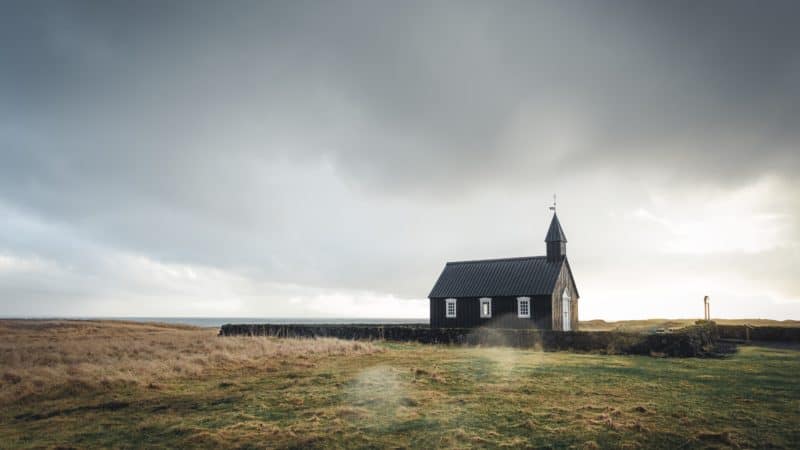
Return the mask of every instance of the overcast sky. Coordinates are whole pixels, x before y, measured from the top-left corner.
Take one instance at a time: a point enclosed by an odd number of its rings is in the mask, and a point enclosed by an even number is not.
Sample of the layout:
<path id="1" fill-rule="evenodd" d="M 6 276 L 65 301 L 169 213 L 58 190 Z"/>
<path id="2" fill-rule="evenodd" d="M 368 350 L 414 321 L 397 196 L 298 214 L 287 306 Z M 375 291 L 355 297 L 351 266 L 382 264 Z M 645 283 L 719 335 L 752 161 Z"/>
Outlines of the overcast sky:
<path id="1" fill-rule="evenodd" d="M 567 250 L 581 296 L 580 318 L 701 317 L 703 295 L 711 295 L 714 317 L 800 318 L 800 3 L 793 1 L 467 2 L 293 2 L 107 1 L 4 1 L 0 6 L 0 316 L 428 317 L 426 297 L 446 261 L 543 254 L 553 192 L 558 194 L 558 213 L 569 241 Z"/>

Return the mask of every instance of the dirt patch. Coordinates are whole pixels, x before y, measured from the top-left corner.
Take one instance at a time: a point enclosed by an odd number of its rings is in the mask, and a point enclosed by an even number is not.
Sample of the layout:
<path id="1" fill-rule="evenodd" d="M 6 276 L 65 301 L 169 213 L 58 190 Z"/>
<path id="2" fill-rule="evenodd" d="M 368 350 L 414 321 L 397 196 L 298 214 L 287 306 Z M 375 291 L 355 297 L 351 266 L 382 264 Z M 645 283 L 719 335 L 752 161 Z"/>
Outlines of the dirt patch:
<path id="1" fill-rule="evenodd" d="M 713 442 L 725 444 L 735 448 L 740 448 L 740 445 L 734 440 L 729 432 L 712 432 L 705 431 L 697 433 L 696 437 L 698 440 L 706 442 Z"/>
<path id="2" fill-rule="evenodd" d="M 411 407 L 418 406 L 419 404 L 417 401 L 411 398 L 407 397 L 404 397 L 400 398 L 399 403 L 404 406 Z"/>

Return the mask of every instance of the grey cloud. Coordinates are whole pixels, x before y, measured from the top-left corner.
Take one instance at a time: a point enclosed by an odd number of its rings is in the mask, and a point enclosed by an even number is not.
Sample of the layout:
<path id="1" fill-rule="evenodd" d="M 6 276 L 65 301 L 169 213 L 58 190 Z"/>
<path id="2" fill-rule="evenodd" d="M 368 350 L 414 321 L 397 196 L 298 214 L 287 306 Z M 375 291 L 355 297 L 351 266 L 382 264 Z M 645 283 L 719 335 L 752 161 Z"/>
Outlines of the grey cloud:
<path id="1" fill-rule="evenodd" d="M 92 5 L 56 4 L 35 13 L 25 12 L 17 25 L 4 27 L 17 38 L 6 40 L 11 59 L 7 85 L 18 89 L 19 101 L 40 98 L 36 117 L 74 115 L 70 130 L 108 129 L 119 142 L 135 142 L 139 152 L 171 152 L 202 148 L 195 140 L 211 139 L 209 151 L 231 150 L 229 142 L 212 142 L 228 133 L 270 144 L 254 149 L 257 153 L 330 154 L 342 169 L 375 186 L 399 189 L 422 183 L 439 189 L 459 178 L 441 176 L 444 166 L 457 174 L 498 173 L 514 168 L 521 153 L 547 153 L 547 139 L 531 142 L 538 148 L 502 148 L 497 141 L 516 114 L 529 110 L 542 116 L 553 110 L 575 111 L 579 125 L 570 131 L 584 136 L 584 142 L 550 169 L 602 163 L 648 165 L 654 158 L 680 170 L 696 168 L 720 177 L 796 169 L 791 153 L 797 140 L 800 66 L 800 35 L 793 20 L 800 14 L 793 3 L 772 3 L 768 9 L 746 2 L 665 5 L 621 2 L 587 5 L 545 1 L 540 3 L 393 5 L 369 3 L 271 5 L 245 2 L 229 10 L 218 4 L 164 5 L 157 3 Z"/>

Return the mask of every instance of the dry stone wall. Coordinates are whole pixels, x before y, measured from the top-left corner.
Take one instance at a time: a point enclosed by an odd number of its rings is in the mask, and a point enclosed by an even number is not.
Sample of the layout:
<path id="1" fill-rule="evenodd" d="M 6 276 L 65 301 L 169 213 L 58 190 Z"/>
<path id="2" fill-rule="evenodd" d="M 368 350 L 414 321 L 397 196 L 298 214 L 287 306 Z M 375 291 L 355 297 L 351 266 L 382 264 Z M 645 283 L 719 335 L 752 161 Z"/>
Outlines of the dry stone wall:
<path id="1" fill-rule="evenodd" d="M 591 332 L 584 331 L 564 332 L 544 330 L 479 328 L 471 329 L 449 328 L 431 328 L 426 326 L 400 325 L 322 325 L 260 324 L 226 324 L 221 327 L 219 336 L 265 336 L 295 338 L 307 338 L 330 337 L 357 340 L 382 340 L 436 344 L 502 346 L 537 349 L 547 351 L 567 351 L 683 357 L 705 356 L 713 353 L 718 335 L 716 325 L 712 322 L 706 322 L 670 333 L 649 335 L 634 333 L 601 331 Z"/>
<path id="2" fill-rule="evenodd" d="M 718 325 L 720 339 L 728 339 L 746 341 L 753 340 L 762 341 L 800 342 L 800 328 L 794 327 L 764 326 L 734 325 Z"/>

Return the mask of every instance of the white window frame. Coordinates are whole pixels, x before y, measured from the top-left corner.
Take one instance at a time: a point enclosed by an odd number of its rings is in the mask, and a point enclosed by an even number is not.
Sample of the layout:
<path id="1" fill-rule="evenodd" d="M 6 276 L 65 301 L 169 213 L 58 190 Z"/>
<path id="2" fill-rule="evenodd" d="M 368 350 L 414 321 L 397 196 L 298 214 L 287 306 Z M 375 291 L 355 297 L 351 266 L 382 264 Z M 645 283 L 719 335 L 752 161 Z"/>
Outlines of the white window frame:
<path id="1" fill-rule="evenodd" d="M 532 311 L 532 303 L 530 297 L 517 297 L 517 306 L 518 318 L 530 318 Z M 522 311 L 521 306 L 523 302 L 527 302 L 527 314 L 523 314 Z"/>
<path id="2" fill-rule="evenodd" d="M 484 297 L 479 299 L 479 310 L 480 318 L 491 318 L 492 316 L 492 299 L 487 297 Z M 488 304 L 488 314 L 484 314 L 484 304 Z"/>
<path id="3" fill-rule="evenodd" d="M 453 298 L 445 299 L 445 303 L 446 309 L 445 308 L 446 318 L 456 318 L 457 316 L 457 299 Z M 450 305 L 454 306 L 453 307 L 452 310 L 452 314 L 450 314 Z"/>

